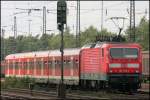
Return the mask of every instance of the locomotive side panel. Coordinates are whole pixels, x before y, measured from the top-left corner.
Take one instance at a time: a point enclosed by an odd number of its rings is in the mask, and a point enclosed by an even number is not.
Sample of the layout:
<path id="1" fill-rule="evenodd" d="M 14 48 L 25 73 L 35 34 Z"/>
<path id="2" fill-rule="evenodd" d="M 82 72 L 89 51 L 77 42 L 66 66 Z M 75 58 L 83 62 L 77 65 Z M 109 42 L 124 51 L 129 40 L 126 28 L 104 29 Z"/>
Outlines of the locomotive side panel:
<path id="1" fill-rule="evenodd" d="M 100 48 L 92 48 L 88 49 L 83 49 L 81 53 L 81 67 L 80 65 L 81 69 L 81 79 L 86 80 L 106 80 L 106 76 L 104 72 L 104 69 L 105 71 L 103 64 L 105 63 L 103 62 L 102 61 L 103 57 L 99 56 L 101 55 L 100 50 Z"/>

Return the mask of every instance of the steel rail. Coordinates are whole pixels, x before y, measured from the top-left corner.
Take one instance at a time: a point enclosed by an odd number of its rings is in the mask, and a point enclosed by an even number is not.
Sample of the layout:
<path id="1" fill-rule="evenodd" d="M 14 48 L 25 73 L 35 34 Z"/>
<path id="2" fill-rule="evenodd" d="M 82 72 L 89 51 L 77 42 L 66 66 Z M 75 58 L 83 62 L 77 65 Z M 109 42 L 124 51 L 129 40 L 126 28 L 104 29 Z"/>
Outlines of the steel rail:
<path id="1" fill-rule="evenodd" d="M 2 92 L 9 92 L 9 96 L 8 94 L 1 93 L 1 95 L 6 95 L 11 97 L 12 96 L 16 97 L 17 98 L 27 98 L 25 97 L 27 96 L 24 97 L 23 95 L 19 95 L 22 93 L 28 95 L 26 94 L 30 95 L 30 97 L 26 97 L 28 98 L 31 98 L 31 100 L 33 95 L 35 97 L 33 99 L 37 99 L 39 96 L 44 97 L 50 98 L 55 97 L 57 98 L 57 92 L 51 91 L 46 92 L 44 91 L 39 91 L 41 92 L 33 90 L 32 91 L 28 89 L 24 89 L 12 88 L 14 89 L 10 88 L 12 89 L 2 89 Z M 76 98 L 74 99 L 106 99 L 106 100 L 109 98 L 104 98 L 93 96 L 80 95 L 78 94 L 72 93 L 68 93 L 66 96 L 66 98 L 70 99 L 74 98 L 72 99 Z M 14 93 L 14 92 L 17 94 L 10 94 L 10 92 Z M 38 96 L 38 97 L 35 96 L 39 95 Z"/>

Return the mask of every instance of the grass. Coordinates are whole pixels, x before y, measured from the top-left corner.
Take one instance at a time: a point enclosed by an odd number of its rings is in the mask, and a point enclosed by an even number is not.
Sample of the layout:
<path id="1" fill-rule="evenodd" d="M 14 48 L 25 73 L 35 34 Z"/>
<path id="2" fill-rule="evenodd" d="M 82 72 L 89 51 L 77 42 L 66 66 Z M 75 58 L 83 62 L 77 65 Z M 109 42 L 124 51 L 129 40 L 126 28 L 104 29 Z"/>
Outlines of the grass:
<path id="1" fill-rule="evenodd" d="M 4 82 L 1 83 L 1 87 L 2 89 L 7 88 L 21 88 L 25 89 L 29 88 L 29 83 L 34 82 L 34 80 L 28 77 L 22 78 L 18 78 L 14 76 L 15 77 L 6 77 Z"/>

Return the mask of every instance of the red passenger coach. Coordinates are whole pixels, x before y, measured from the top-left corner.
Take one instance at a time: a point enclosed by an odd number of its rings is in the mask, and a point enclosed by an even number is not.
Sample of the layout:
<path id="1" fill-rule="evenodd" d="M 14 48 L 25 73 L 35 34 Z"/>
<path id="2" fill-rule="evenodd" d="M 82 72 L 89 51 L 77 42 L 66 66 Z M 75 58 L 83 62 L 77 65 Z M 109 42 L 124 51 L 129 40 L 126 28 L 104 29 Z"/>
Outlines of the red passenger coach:
<path id="1" fill-rule="evenodd" d="M 79 49 L 76 48 L 72 49 L 65 49 L 64 52 L 64 80 L 65 84 L 72 85 L 78 85 L 82 87 L 88 88 L 96 88 L 98 89 L 107 86 L 118 88 L 126 88 L 133 89 L 135 90 L 139 88 L 141 83 L 142 63 L 141 47 L 138 44 L 134 43 L 128 43 L 108 42 L 99 42 L 95 43 L 88 44 Z M 8 55 L 5 59 L 5 76 L 28 77 L 33 78 L 37 81 L 35 82 L 45 83 L 49 82 L 58 84 L 60 82 L 61 74 L 61 55 L 59 50 L 50 50 L 48 51 L 41 51 L 37 52 L 21 53 Z"/>
<path id="2" fill-rule="evenodd" d="M 53 50 L 49 51 L 41 51 L 37 52 L 21 53 L 8 55 L 5 59 L 6 63 L 6 67 L 5 72 L 6 77 L 10 76 L 23 77 L 30 77 L 35 79 L 37 83 L 38 82 L 45 83 L 49 81 L 50 82 L 55 83 L 59 83 L 61 76 L 61 70 L 60 66 L 61 62 L 61 56 L 60 51 L 56 50 Z M 67 84 L 78 84 L 79 80 L 79 53 L 80 49 L 68 49 L 64 50 L 64 82 Z"/>

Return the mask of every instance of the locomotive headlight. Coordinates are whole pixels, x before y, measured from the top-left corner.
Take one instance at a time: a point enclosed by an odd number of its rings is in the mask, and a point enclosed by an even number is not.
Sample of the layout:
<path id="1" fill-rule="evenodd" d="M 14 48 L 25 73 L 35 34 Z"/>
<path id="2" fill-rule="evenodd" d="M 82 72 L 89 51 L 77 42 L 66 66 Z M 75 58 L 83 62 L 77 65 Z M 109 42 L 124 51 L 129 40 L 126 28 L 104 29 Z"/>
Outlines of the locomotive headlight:
<path id="1" fill-rule="evenodd" d="M 127 67 L 138 68 L 139 66 L 139 64 L 127 64 Z"/>
<path id="2" fill-rule="evenodd" d="M 113 63 L 108 65 L 110 66 L 108 67 L 113 68 L 117 68 L 121 67 L 121 64 L 119 63 Z"/>

